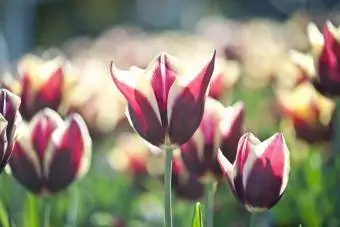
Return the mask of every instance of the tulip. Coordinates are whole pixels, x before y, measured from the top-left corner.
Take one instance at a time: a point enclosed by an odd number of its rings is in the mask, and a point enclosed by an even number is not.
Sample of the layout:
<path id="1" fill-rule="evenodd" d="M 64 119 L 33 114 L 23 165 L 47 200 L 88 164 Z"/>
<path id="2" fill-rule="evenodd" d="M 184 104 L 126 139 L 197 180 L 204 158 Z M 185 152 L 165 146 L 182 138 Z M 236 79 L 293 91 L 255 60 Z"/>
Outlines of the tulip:
<path id="1" fill-rule="evenodd" d="M 267 210 L 274 206 L 280 199 L 287 185 L 290 169 L 289 152 L 282 133 L 277 133 L 266 140 L 262 142 L 251 133 L 247 133 L 241 137 L 238 146 L 237 154 L 235 162 L 232 165 L 220 150 L 218 153 L 218 160 L 221 168 L 224 173 L 231 188 L 237 198 L 250 212 Z"/>
<path id="2" fill-rule="evenodd" d="M 194 136 L 185 143 L 180 146 L 181 156 L 184 166 L 188 172 L 204 182 L 208 182 L 217 179 L 217 180 L 221 177 L 222 173 L 219 167 L 216 157 L 217 152 L 220 146 L 222 151 L 231 162 L 233 160 L 236 154 L 238 140 L 239 140 L 243 133 L 243 121 L 244 111 L 242 102 L 238 102 L 231 106 L 225 108 L 221 103 L 209 97 L 206 102 L 205 108 L 202 120 L 197 131 L 195 132 Z"/>
<path id="3" fill-rule="evenodd" d="M 21 121 L 21 116 L 18 110 L 20 105 L 20 98 L 9 91 L 5 89 L 0 89 L 0 153 L 0 172 L 4 169 L 10 158 L 12 153 L 13 148 L 16 138 L 16 131 L 18 126 Z"/>
<path id="4" fill-rule="evenodd" d="M 181 199 L 191 201 L 195 201 L 202 198 L 204 193 L 204 185 L 200 182 L 198 178 L 192 174 L 188 173 L 179 158 L 175 157 L 174 157 L 172 161 L 173 168 L 172 171 L 172 188 L 177 197 Z"/>
<path id="5" fill-rule="evenodd" d="M 215 52 L 205 66 L 201 69 L 184 69 L 175 58 L 165 53 L 162 53 L 149 64 L 145 70 L 137 69 L 126 71 L 117 69 L 111 61 L 111 72 L 112 78 L 117 87 L 124 96 L 128 103 L 127 116 L 131 125 L 139 134 L 143 138 L 154 146 L 163 147 L 176 147 L 186 142 L 194 134 L 198 127 L 202 118 L 206 96 L 208 92 L 208 88 L 214 69 Z"/>
<path id="6" fill-rule="evenodd" d="M 340 95 L 340 65 L 338 65 L 340 60 L 340 52 L 339 54 L 340 43 L 339 28 L 336 28 L 329 20 L 323 27 L 322 34 L 318 29 L 315 24 L 312 23 L 308 25 L 308 32 L 309 40 L 312 46 L 312 53 L 316 70 L 316 77 L 313 82 L 318 91 L 329 96 L 336 96 Z"/>
<path id="7" fill-rule="evenodd" d="M 68 69 L 65 60 L 59 57 L 51 60 L 45 60 L 33 55 L 27 55 L 20 60 L 17 67 L 18 69 L 19 78 L 17 79 L 7 74 L 1 81 L 1 86 L 7 88 L 14 93 L 21 97 L 20 111 L 26 120 L 30 120 L 35 113 L 47 107 L 57 111 L 59 111 L 65 94 L 75 82 L 74 77 L 70 76 L 65 76 L 68 71 L 65 69 Z"/>
<path id="8" fill-rule="evenodd" d="M 225 59 L 216 58 L 214 71 L 212 76 L 209 91 L 209 96 L 215 99 L 220 100 L 226 95 L 228 95 L 227 93 L 231 92 L 233 87 L 238 80 L 240 75 L 240 66 L 236 62 L 223 60 Z"/>
<path id="9" fill-rule="evenodd" d="M 46 108 L 37 113 L 28 124 L 22 124 L 19 137 L 14 146 L 12 158 L 9 163 L 11 172 L 15 179 L 26 188 L 37 195 L 44 195 L 57 192 L 65 188 L 76 180 L 81 178 L 88 170 L 91 157 L 91 149 L 92 143 L 86 126 L 80 115 L 76 114 L 70 115 L 65 121 L 53 110 Z"/>
<path id="10" fill-rule="evenodd" d="M 278 103 L 283 117 L 291 122 L 294 128 L 297 137 L 309 143 L 328 141 L 331 139 L 331 128 L 335 107 L 335 103 L 330 99 L 319 94 L 311 84 L 306 82 L 299 85 L 291 91 L 286 91 L 278 92 Z"/>

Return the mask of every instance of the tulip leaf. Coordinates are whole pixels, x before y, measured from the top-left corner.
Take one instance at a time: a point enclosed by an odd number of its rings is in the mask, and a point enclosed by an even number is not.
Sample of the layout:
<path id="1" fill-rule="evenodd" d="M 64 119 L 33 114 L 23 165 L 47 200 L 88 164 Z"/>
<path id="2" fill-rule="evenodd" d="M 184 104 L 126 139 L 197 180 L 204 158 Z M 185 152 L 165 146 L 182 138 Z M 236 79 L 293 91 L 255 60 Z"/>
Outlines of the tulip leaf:
<path id="1" fill-rule="evenodd" d="M 10 226 L 8 220 L 9 220 L 8 218 L 8 214 L 4 205 L 2 201 L 0 199 L 0 223 L 2 227 L 8 227 Z"/>
<path id="2" fill-rule="evenodd" d="M 39 206 L 38 201 L 34 196 L 29 193 L 28 192 L 24 203 L 23 222 L 24 222 L 23 226 L 27 227 L 40 226 L 39 219 Z"/>
<path id="3" fill-rule="evenodd" d="M 201 205 L 198 201 L 195 206 L 194 215 L 193 214 L 192 225 L 190 226 L 195 227 L 203 227 L 203 222 L 202 218 Z"/>

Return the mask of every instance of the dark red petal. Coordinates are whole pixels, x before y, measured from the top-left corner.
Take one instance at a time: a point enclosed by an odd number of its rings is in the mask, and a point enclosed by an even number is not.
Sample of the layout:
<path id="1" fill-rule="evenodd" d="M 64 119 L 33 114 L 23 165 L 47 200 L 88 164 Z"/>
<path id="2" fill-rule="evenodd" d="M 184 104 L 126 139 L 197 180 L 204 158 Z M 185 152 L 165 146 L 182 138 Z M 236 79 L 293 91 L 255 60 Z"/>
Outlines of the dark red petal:
<path id="1" fill-rule="evenodd" d="M 204 185 L 201 183 L 199 181 L 195 176 L 190 175 L 185 178 L 184 179 L 177 175 L 173 175 L 172 180 L 172 189 L 173 187 L 175 193 L 179 198 L 184 199 L 191 201 L 195 201 L 202 198 L 203 197 L 204 189 Z"/>
<path id="2" fill-rule="evenodd" d="M 161 146 L 164 142 L 164 130 L 162 126 L 157 117 L 157 116 L 148 100 L 139 92 L 135 90 L 135 106 L 131 106 L 129 102 L 128 108 L 130 120 L 134 128 L 140 135 L 143 138 L 150 143 L 155 146 Z"/>
<path id="3" fill-rule="evenodd" d="M 1 89 L 0 92 L 0 114 L 7 120 L 6 135 L 8 144 L 7 149 L 4 155 L 0 161 L 0 169 L 3 169 L 11 155 L 14 142 L 14 135 L 16 127 L 18 123 L 21 119 L 20 113 L 18 111 L 20 104 L 20 98 L 15 95 L 9 91 L 5 89 Z"/>
<path id="4" fill-rule="evenodd" d="M 134 91 L 134 87 L 133 87 L 130 85 L 121 81 L 117 78 L 117 73 L 114 69 L 114 64 L 112 61 L 110 64 L 110 70 L 111 76 L 117 88 L 118 88 L 125 98 L 130 105 L 135 106 L 136 104 Z M 126 76 L 128 76 L 127 74 Z"/>
<path id="5" fill-rule="evenodd" d="M 181 145 L 187 141 L 192 136 L 199 126 L 203 116 L 206 93 L 214 68 L 215 51 L 212 58 L 206 66 L 202 70 L 181 92 L 177 97 L 172 108 L 169 129 L 169 136 L 172 143 L 179 145 Z"/>
<path id="6" fill-rule="evenodd" d="M 281 190 L 283 183 L 283 178 L 289 176 L 284 176 L 285 172 L 284 169 L 287 161 L 285 158 L 285 146 L 283 138 L 281 134 L 276 134 L 274 139 L 268 145 L 261 157 L 257 159 L 250 170 L 249 175 L 247 179 L 246 186 L 246 203 L 252 207 L 265 208 L 270 208 L 276 204 L 280 200 L 281 196 Z"/>
<path id="7" fill-rule="evenodd" d="M 171 117 L 169 131 L 169 135 L 170 139 L 173 144 L 181 145 L 190 139 L 198 128 L 203 116 L 204 108 L 205 97 L 197 101 L 187 87 L 181 94 L 176 101 L 173 107 Z"/>
<path id="8" fill-rule="evenodd" d="M 83 136 L 89 136 L 88 133 L 84 134 L 83 127 L 73 115 L 70 117 L 70 121 L 67 128 L 62 131 L 55 131 L 55 135 L 53 133 L 52 156 L 49 164 L 44 163 L 45 173 L 47 173 L 46 180 L 46 187 L 49 191 L 53 192 L 57 192 L 65 188 L 69 185 L 76 180 L 77 176 L 81 167 L 81 162 L 85 155 L 86 149 L 88 149 L 86 140 L 91 139 Z"/>
<path id="9" fill-rule="evenodd" d="M 7 121 L 8 122 L 6 134 L 7 134 L 7 138 L 9 142 L 12 141 L 14 134 L 13 128 L 14 128 L 15 121 L 17 117 L 17 113 L 20 105 L 20 98 L 15 95 L 11 92 L 5 89 L 0 89 L 0 113 Z"/>
<path id="10" fill-rule="evenodd" d="M 193 139 L 190 139 L 184 144 L 180 146 L 182 160 L 186 170 L 191 174 L 197 177 L 199 177 L 203 175 L 205 171 L 205 169 L 202 162 L 203 162 L 199 156 L 202 151 L 198 151 L 199 148 L 198 148 Z"/>
<path id="11" fill-rule="evenodd" d="M 1 120 L 0 118 L 0 160 L 4 160 L 3 164 L 8 162 L 5 162 L 4 158 L 8 147 L 8 143 L 6 134 L 7 122 L 3 117 Z M 6 165 L 4 165 L 0 167 L 0 172 L 2 171 L 5 166 Z"/>
<path id="12" fill-rule="evenodd" d="M 198 74 L 187 86 L 189 90 L 192 94 L 195 100 L 201 100 L 205 95 L 210 82 L 211 78 L 213 74 L 215 61 L 216 52 L 215 50 L 212 56 L 212 57 L 208 63 Z"/>
<path id="13" fill-rule="evenodd" d="M 340 65 L 339 67 L 340 59 L 340 45 L 333 35 L 329 29 L 329 25 L 325 24 L 323 31 L 324 40 L 325 40 L 324 46 L 320 55 L 317 63 L 318 69 L 318 81 L 314 81 L 314 86 L 315 84 L 317 89 L 324 94 L 329 95 L 340 95 Z"/>
<path id="14" fill-rule="evenodd" d="M 237 150 L 238 142 L 244 132 L 244 108 L 242 103 L 234 105 L 233 108 L 233 113 L 232 120 L 231 120 L 229 125 L 228 126 L 227 132 L 221 132 L 222 134 L 221 146 L 220 147 L 221 150 L 228 160 L 232 163 L 235 161 Z M 225 117 L 229 117 L 231 116 L 227 116 Z"/>
<path id="15" fill-rule="evenodd" d="M 153 73 L 151 84 L 157 101 L 163 127 L 167 128 L 168 124 L 167 109 L 167 103 L 168 95 L 170 88 L 174 82 L 176 78 L 177 74 L 171 66 L 168 59 L 167 58 L 167 54 L 163 53 L 158 57 L 157 61 L 157 65 Z"/>
<path id="16" fill-rule="evenodd" d="M 57 128 L 58 124 L 62 124 L 62 119 L 59 117 L 57 113 L 53 112 L 48 109 L 45 109 L 44 112 L 40 112 L 35 116 L 37 117 L 32 119 L 31 134 L 31 139 L 33 148 L 36 152 L 38 156 L 41 165 L 42 165 L 47 147 L 50 141 L 53 131 Z"/>
<path id="17" fill-rule="evenodd" d="M 29 75 L 27 73 L 23 73 L 20 79 L 21 81 L 21 100 L 20 111 L 25 119 L 28 120 L 33 116 L 32 105 L 32 96 L 32 87 Z"/>
<path id="18" fill-rule="evenodd" d="M 48 79 L 44 84 L 37 92 L 34 102 L 35 107 L 35 111 L 38 111 L 46 107 L 48 107 L 54 110 L 58 109 L 62 100 L 62 93 L 64 78 L 64 74 L 62 68 L 58 68 L 53 72 Z"/>
<path id="19" fill-rule="evenodd" d="M 112 78 L 117 87 L 125 97 L 128 103 L 128 110 L 129 118 L 130 122 L 134 128 L 140 135 L 143 138 L 150 143 L 156 146 L 161 146 L 164 142 L 164 130 L 161 124 L 158 119 L 156 114 L 147 98 L 137 90 L 134 89 L 130 84 L 120 81 L 114 73 L 113 68 L 114 66 L 112 62 L 110 68 Z"/>
<path id="20" fill-rule="evenodd" d="M 9 162 L 9 164 L 11 168 L 11 172 L 12 174 L 16 179 L 21 184 L 26 188 L 32 192 L 37 194 L 41 192 L 42 188 L 42 180 L 39 176 L 36 170 L 36 169 L 41 167 L 36 167 L 34 163 L 30 157 L 29 158 L 28 154 L 19 143 L 15 143 L 12 156 Z"/>
<path id="21" fill-rule="evenodd" d="M 245 163 L 251 151 L 251 146 L 250 137 L 252 137 L 251 133 L 247 133 L 241 137 L 238 146 L 236 159 L 234 164 L 235 166 L 236 175 L 234 179 L 234 184 L 235 192 L 237 196 L 242 203 L 244 203 L 245 199 L 245 191 L 243 183 L 243 178 L 244 176 L 243 171 Z"/>

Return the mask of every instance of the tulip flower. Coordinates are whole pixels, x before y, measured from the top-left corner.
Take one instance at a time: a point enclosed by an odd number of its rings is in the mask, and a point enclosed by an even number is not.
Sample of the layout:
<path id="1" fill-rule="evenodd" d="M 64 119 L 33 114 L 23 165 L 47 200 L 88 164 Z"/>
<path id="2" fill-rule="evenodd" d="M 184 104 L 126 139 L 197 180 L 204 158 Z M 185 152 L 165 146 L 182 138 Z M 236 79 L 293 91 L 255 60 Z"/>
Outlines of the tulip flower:
<path id="1" fill-rule="evenodd" d="M 209 91 L 209 96 L 215 99 L 220 100 L 222 99 L 225 94 L 231 92 L 232 89 L 235 84 L 238 80 L 240 75 L 240 67 L 238 63 L 231 61 L 227 61 L 223 59 L 217 58 L 216 57 L 214 71 L 211 80 Z"/>
<path id="2" fill-rule="evenodd" d="M 153 145 L 160 147 L 176 147 L 186 142 L 196 131 L 202 119 L 205 101 L 208 91 L 209 84 L 214 70 L 214 66 L 215 52 L 207 63 L 200 69 L 193 68 L 186 69 L 173 57 L 165 53 L 162 53 L 148 65 L 145 70 L 137 69 L 130 71 L 119 70 L 111 62 L 111 72 L 112 78 L 117 87 L 124 96 L 128 102 L 127 115 L 130 123 L 140 136 Z"/>
<path id="3" fill-rule="evenodd" d="M 0 89 L 0 153 L 0 172 L 4 169 L 10 158 L 12 153 L 13 148 L 16 138 L 16 131 L 19 124 L 21 120 L 21 116 L 18 110 L 20 105 L 20 98 L 9 91 L 5 89 Z"/>
<path id="4" fill-rule="evenodd" d="M 312 48 L 312 53 L 316 70 L 316 77 L 314 83 L 316 88 L 323 94 L 331 96 L 335 96 L 340 95 L 340 67 L 339 63 L 340 59 L 340 55 L 339 51 L 340 45 L 340 30 L 333 25 L 329 20 L 323 27 L 322 32 L 319 31 L 315 24 L 312 23 L 308 25 L 308 32 L 309 40 L 311 44 Z"/>
<path id="5" fill-rule="evenodd" d="M 76 180 L 81 178 L 88 170 L 91 157 L 91 140 L 86 126 L 80 115 L 76 114 L 71 114 L 64 122 L 56 112 L 50 109 L 46 108 L 37 113 L 28 124 L 22 124 L 19 137 L 14 146 L 12 158 L 9 163 L 12 174 L 17 181 L 30 191 L 38 195 L 44 195 L 57 192 L 65 188 Z"/>
<path id="6" fill-rule="evenodd" d="M 243 121 L 244 111 L 242 102 L 238 102 L 231 106 L 225 108 L 221 103 L 209 97 L 206 102 L 205 109 L 202 120 L 197 131 L 195 132 L 194 136 L 185 143 L 180 146 L 181 156 L 184 166 L 189 173 L 205 182 L 220 178 L 222 173 L 219 167 L 216 157 L 219 146 L 230 161 L 234 160 L 236 153 L 238 141 L 243 133 Z"/>
<path id="7" fill-rule="evenodd" d="M 220 150 L 218 153 L 218 160 L 221 168 L 224 173 L 231 188 L 237 198 L 250 212 L 270 209 L 272 207 L 279 201 L 287 185 L 290 169 L 289 152 L 282 133 L 277 133 L 266 140 L 262 142 L 251 133 L 247 133 L 241 137 L 238 146 L 237 154 L 235 162 L 232 165 Z"/>
<path id="8" fill-rule="evenodd" d="M 291 91 L 284 91 L 278 92 L 278 104 L 284 119 L 288 119 L 292 123 L 297 137 L 309 143 L 327 141 L 331 139 L 331 123 L 333 118 L 335 107 L 335 103 L 330 99 L 319 94 L 312 85 L 312 84 L 304 82 Z"/>
<path id="9" fill-rule="evenodd" d="M 188 173 L 182 163 L 179 159 L 178 157 L 174 157 L 172 161 L 173 168 L 172 169 L 172 188 L 177 197 L 181 199 L 191 201 L 195 201 L 202 198 L 204 193 L 204 185 L 200 182 L 198 178 L 192 174 Z"/>

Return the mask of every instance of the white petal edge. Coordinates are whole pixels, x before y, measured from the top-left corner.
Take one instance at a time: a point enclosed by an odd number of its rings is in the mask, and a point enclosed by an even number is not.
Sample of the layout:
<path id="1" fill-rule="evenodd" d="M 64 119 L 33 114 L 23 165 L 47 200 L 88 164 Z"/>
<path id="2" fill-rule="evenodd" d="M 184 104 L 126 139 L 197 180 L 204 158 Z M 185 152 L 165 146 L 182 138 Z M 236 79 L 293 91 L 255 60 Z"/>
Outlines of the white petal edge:
<path id="1" fill-rule="evenodd" d="M 78 171 L 76 174 L 76 179 L 80 178 L 88 171 L 91 160 L 92 152 L 92 141 L 90 136 L 86 125 L 83 119 L 79 114 L 76 113 L 71 116 L 73 117 L 69 117 L 52 133 L 50 142 L 47 148 L 45 155 L 44 164 L 43 162 L 44 168 L 43 173 L 45 177 L 48 177 L 49 175 L 50 166 L 54 156 L 55 146 L 59 142 L 65 131 L 69 126 L 73 118 L 77 123 L 80 129 L 82 136 L 84 144 L 84 149 L 82 158 L 80 162 Z"/>
<path id="2" fill-rule="evenodd" d="M 226 174 L 227 178 L 228 177 L 230 182 L 232 183 L 232 184 L 234 188 L 234 170 L 233 166 L 229 161 L 223 154 L 223 153 L 219 148 L 217 154 L 217 159 L 219 163 L 220 167 L 225 175 Z"/>
<path id="3" fill-rule="evenodd" d="M 191 70 L 184 70 L 184 66 L 180 64 L 178 60 L 177 59 L 173 57 L 169 58 L 169 64 L 174 65 L 180 74 L 176 77 L 174 82 L 170 88 L 169 91 L 167 99 L 167 111 L 168 125 L 171 125 L 172 110 L 176 100 L 183 90 L 187 87 L 189 83 L 195 79 L 204 68 L 208 65 L 215 54 L 215 50 L 209 57 L 207 61 L 206 59 L 202 64 L 198 64 L 191 67 L 189 67 L 193 69 Z M 207 97 L 209 93 L 210 87 L 211 82 L 210 82 L 206 90 L 205 95 Z M 199 70 L 197 70 L 197 65 L 203 65 L 203 67 L 199 67 Z"/>
<path id="4" fill-rule="evenodd" d="M 42 167 L 40 164 L 39 158 L 37 153 L 36 152 L 33 148 L 33 147 L 31 139 L 31 134 L 29 126 L 26 122 L 23 122 L 18 126 L 17 131 L 17 139 L 16 141 L 27 155 L 27 156 L 30 160 L 39 178 L 42 178 Z"/>
<path id="5" fill-rule="evenodd" d="M 222 112 L 221 113 L 221 120 L 219 125 L 219 129 L 222 135 L 225 136 L 231 133 L 231 128 L 232 124 L 239 115 L 240 115 L 244 108 L 244 105 L 242 101 L 239 101 L 237 102 L 231 106 L 224 108 Z"/>
<path id="6" fill-rule="evenodd" d="M 162 124 L 159 107 L 158 104 L 155 93 L 154 93 L 151 82 L 154 75 L 155 68 L 156 68 L 158 64 L 158 60 L 160 57 L 160 68 L 162 79 L 163 80 L 164 80 L 163 76 L 165 76 L 164 67 L 164 54 L 161 54 L 161 55 L 154 58 L 147 67 L 144 71 L 142 75 L 136 80 L 135 89 L 138 91 L 147 99 L 156 115 L 161 126 Z"/>
<path id="7" fill-rule="evenodd" d="M 64 123 L 60 115 L 55 111 L 49 108 L 43 108 L 45 109 L 41 110 L 35 114 L 29 123 L 30 134 L 32 131 L 32 130 L 35 126 L 40 120 L 42 118 L 47 117 L 56 123 L 57 127 L 60 125 L 64 124 Z"/>
<path id="8" fill-rule="evenodd" d="M 254 163 L 259 156 L 258 155 L 256 151 L 259 148 L 257 147 L 265 146 L 261 144 L 265 143 L 260 141 L 253 133 L 248 133 L 248 139 L 244 140 L 242 150 L 238 151 L 239 152 L 240 152 L 247 148 L 248 145 L 250 150 L 250 151 L 245 161 L 242 174 L 243 175 L 242 184 L 245 191 L 246 189 L 246 185 L 247 179 L 249 175 L 251 169 Z M 234 167 L 236 171 L 237 169 L 237 163 L 235 160 L 235 165 Z M 238 145 L 239 148 L 240 144 L 240 142 Z M 236 159 L 237 161 L 237 156 Z"/>
<path id="9" fill-rule="evenodd" d="M 322 34 L 318 28 L 314 23 L 309 23 L 307 27 L 307 33 L 309 41 L 312 45 L 318 45 L 316 46 L 323 45 L 324 45 L 324 38 Z"/>

